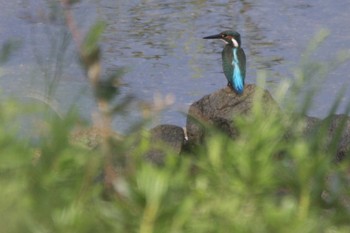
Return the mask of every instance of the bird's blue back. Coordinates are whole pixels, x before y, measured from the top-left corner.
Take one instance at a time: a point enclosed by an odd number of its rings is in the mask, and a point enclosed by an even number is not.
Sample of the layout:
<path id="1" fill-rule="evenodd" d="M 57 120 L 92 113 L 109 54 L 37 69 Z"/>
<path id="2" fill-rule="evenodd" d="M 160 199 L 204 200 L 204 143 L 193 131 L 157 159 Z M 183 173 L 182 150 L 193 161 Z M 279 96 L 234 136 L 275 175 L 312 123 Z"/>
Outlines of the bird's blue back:
<path id="1" fill-rule="evenodd" d="M 244 52 L 242 48 L 239 47 L 237 48 L 229 44 L 227 44 L 222 52 L 222 62 L 224 72 L 227 80 L 233 88 L 236 93 L 241 94 L 243 93 L 246 70 L 246 57 Z"/>

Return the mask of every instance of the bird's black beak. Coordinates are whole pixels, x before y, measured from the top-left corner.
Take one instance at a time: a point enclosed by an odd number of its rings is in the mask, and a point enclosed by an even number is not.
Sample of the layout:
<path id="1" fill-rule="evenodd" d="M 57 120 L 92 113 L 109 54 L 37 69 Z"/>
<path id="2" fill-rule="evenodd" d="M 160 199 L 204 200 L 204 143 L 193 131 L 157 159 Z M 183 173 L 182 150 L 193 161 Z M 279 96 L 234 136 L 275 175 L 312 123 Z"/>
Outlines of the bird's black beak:
<path id="1" fill-rule="evenodd" d="M 203 37 L 203 39 L 221 39 L 222 38 L 221 34 L 215 34 L 217 35 L 206 36 L 208 37 Z"/>

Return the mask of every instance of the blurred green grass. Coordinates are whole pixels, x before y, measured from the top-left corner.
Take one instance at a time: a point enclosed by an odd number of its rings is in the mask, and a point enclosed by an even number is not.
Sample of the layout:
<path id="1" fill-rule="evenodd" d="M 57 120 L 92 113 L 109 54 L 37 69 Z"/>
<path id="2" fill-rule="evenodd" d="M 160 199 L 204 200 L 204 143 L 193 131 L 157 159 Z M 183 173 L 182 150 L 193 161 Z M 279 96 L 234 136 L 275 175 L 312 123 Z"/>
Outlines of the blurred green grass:
<path id="1" fill-rule="evenodd" d="M 0 102 L 0 232 L 138 232 L 142 233 L 215 232 L 301 232 L 350 232 L 349 167 L 348 158 L 339 164 L 333 162 L 337 147 L 331 146 L 326 150 L 328 121 L 320 126 L 316 136 L 305 137 L 303 133 L 305 114 L 316 91 L 311 91 L 300 100 L 300 93 L 304 84 L 321 73 L 325 78 L 329 69 L 325 64 L 309 61 L 305 58 L 295 73 L 295 83 L 287 94 L 286 84 L 282 83 L 277 96 L 285 101 L 285 113 L 271 112 L 267 117 L 263 110 L 264 106 L 257 96 L 252 113 L 248 116 L 235 119 L 240 136 L 233 140 L 214 128 L 202 146 L 189 154 L 176 155 L 169 149 L 163 166 L 158 166 L 146 161 L 144 156 L 152 146 L 142 127 L 136 127 L 135 132 L 120 139 L 109 138 L 104 147 L 96 146 L 82 146 L 84 140 L 72 138 L 72 132 L 82 121 L 74 112 L 61 117 L 46 112 L 45 107 L 31 107 L 8 98 Z M 23 116 L 39 114 L 43 124 L 25 127 L 37 129 L 40 133 L 27 136 L 22 135 Z M 107 192 L 101 175 L 107 162 L 113 161 L 116 175 L 112 183 L 112 192 Z M 339 102 L 335 101 L 329 115 L 335 113 Z M 311 50 L 320 45 L 321 41 L 316 41 L 310 45 Z M 4 57 L 8 57 L 10 51 L 6 48 Z M 340 135 L 343 129 L 339 128 L 336 135 Z M 99 40 L 93 36 L 93 45 Z M 106 156 L 111 156 L 113 160 L 106 160 Z M 334 64 L 343 62 L 343 57 Z M 97 37 L 102 34 L 99 28 Z M 264 82 L 260 81 L 259 85 L 263 86 Z M 288 132 L 288 140 L 284 137 Z"/>

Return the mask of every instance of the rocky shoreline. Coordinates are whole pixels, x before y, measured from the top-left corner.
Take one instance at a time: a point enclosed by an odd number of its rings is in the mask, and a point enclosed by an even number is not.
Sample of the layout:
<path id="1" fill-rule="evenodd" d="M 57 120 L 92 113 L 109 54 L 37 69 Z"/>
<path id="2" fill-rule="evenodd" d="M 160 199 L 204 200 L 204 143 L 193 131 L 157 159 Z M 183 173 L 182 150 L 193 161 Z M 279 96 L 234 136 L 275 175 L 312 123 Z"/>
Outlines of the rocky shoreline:
<path id="1" fill-rule="evenodd" d="M 161 142 L 169 146 L 175 153 L 179 154 L 184 151 L 196 146 L 201 145 L 206 136 L 206 129 L 205 125 L 213 126 L 226 133 L 232 138 L 236 138 L 237 134 L 233 120 L 237 115 L 247 115 L 252 111 L 254 96 L 257 91 L 261 92 L 261 97 L 264 104 L 264 110 L 267 114 L 272 111 L 277 111 L 283 114 L 277 102 L 274 100 L 269 92 L 258 87 L 253 84 L 247 84 L 243 95 L 238 95 L 233 92 L 227 87 L 205 96 L 192 104 L 189 109 L 187 119 L 186 128 L 184 129 L 179 126 L 166 124 L 156 126 L 150 130 L 152 142 Z M 335 160 L 338 161 L 342 160 L 350 150 L 350 117 L 342 114 L 329 116 L 323 119 L 305 116 L 305 138 L 319 127 L 324 121 L 329 121 L 328 137 L 333 138 L 338 127 L 344 123 L 344 129 L 339 141 Z M 160 163 L 164 155 L 158 149 L 146 155 L 150 160 L 156 163 Z"/>

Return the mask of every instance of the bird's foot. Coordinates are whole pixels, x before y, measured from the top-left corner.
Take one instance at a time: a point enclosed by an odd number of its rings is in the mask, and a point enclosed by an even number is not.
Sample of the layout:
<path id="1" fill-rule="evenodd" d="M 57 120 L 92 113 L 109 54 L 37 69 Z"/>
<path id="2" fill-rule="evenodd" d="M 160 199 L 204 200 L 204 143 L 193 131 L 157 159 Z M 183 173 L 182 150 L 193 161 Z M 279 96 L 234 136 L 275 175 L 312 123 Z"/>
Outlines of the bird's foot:
<path id="1" fill-rule="evenodd" d="M 235 90 L 234 89 L 231 83 L 229 82 L 228 81 L 227 85 L 231 90 Z"/>

